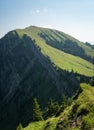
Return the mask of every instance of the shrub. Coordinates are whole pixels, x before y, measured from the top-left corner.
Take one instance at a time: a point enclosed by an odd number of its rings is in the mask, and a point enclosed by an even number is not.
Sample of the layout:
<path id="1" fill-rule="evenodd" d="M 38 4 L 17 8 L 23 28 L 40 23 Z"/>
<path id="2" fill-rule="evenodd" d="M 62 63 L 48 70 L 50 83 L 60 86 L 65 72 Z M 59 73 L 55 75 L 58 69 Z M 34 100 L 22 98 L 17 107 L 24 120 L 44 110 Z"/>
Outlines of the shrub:
<path id="1" fill-rule="evenodd" d="M 90 115 L 92 116 L 85 116 L 83 119 L 82 123 L 81 130 L 90 130 L 93 126 L 94 128 L 94 115 Z"/>
<path id="2" fill-rule="evenodd" d="M 82 115 L 86 115 L 89 111 L 89 107 L 86 105 L 84 104 L 80 106 L 77 111 L 77 116 Z"/>
<path id="3" fill-rule="evenodd" d="M 92 77 L 90 81 L 90 85 L 93 86 L 94 86 L 94 77 Z"/>

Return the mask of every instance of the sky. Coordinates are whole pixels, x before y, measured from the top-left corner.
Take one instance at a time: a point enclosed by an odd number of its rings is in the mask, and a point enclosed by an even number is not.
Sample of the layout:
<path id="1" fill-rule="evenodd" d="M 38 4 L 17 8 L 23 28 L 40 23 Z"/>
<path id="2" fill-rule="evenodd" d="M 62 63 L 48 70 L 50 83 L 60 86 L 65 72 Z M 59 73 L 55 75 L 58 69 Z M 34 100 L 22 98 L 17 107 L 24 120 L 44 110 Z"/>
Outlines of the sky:
<path id="1" fill-rule="evenodd" d="M 8 32 L 15 29 L 19 28 L 23 28 L 27 27 L 31 25 L 43 27 L 56 29 L 64 32 L 70 35 L 83 42 L 87 42 L 86 41 L 91 43 L 94 44 L 94 0 L 0 0 L 0 38 L 2 37 Z"/>

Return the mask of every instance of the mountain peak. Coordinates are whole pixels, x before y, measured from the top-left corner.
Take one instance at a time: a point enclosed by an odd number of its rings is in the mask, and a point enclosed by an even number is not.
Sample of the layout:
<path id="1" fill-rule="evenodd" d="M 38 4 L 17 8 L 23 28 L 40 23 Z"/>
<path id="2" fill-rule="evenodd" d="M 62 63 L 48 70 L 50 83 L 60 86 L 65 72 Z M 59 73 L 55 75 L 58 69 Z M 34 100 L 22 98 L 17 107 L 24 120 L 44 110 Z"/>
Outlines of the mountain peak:
<path id="1" fill-rule="evenodd" d="M 15 130 L 19 122 L 19 118 L 20 116 L 20 121 L 25 127 L 31 119 L 33 98 L 37 97 L 43 108 L 46 104 L 49 98 L 60 101 L 62 100 L 62 96 L 65 95 L 71 98 L 79 88 L 81 82 L 89 82 L 90 77 L 94 76 L 94 71 L 93 73 L 94 66 L 93 62 L 94 58 L 94 50 L 90 47 L 80 42 L 74 38 L 62 32 L 56 30 L 43 28 L 39 27 L 31 26 L 24 29 L 18 29 L 10 32 L 4 37 L 0 41 L 0 114 L 0 120 L 2 121 L 0 125 L 0 129 L 7 130 Z"/>

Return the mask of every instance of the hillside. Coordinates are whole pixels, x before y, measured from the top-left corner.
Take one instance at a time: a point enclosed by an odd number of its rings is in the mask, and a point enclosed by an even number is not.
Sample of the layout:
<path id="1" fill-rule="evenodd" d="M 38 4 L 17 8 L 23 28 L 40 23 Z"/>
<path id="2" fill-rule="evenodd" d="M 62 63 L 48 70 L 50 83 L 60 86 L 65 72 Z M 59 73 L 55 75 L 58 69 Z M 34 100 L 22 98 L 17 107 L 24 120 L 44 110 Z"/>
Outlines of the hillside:
<path id="1" fill-rule="evenodd" d="M 26 128 L 23 129 L 26 130 L 36 130 L 34 129 L 39 130 L 93 130 L 94 128 L 94 99 L 93 101 L 94 97 L 94 87 L 89 86 L 91 85 L 85 84 L 81 84 L 81 86 L 82 92 L 76 95 L 78 95 L 77 98 L 75 94 L 76 99 L 75 97 L 72 104 L 72 105 L 66 108 L 63 113 L 61 113 L 59 117 L 53 117 L 46 120 L 45 121 L 35 122 L 30 123 Z"/>
<path id="2" fill-rule="evenodd" d="M 29 36 L 33 39 L 36 39 L 36 41 L 38 40 L 37 44 L 41 47 L 43 46 L 41 45 L 45 43 L 53 47 L 63 51 L 71 54 L 74 55 L 78 56 L 89 61 L 94 63 L 94 51 L 91 47 L 86 45 L 74 38 L 69 35 L 59 31 L 50 29 L 43 28 L 32 26 L 29 27 L 21 30 L 20 28 L 20 30 L 18 29 L 16 30 L 17 32 L 20 36 L 20 37 L 24 36 L 22 35 L 25 34 Z"/>
<path id="3" fill-rule="evenodd" d="M 62 32 L 55 30 L 36 27 L 32 26 L 24 29 L 18 29 L 10 32 L 3 37 L 0 41 L 0 114 L 0 129 L 7 130 L 15 130 L 18 124 L 21 123 L 25 127 L 32 119 L 32 106 L 33 98 L 37 97 L 43 109 L 46 105 L 50 97 L 55 101 L 61 101 L 63 95 L 65 95 L 69 97 L 73 96 L 79 88 L 81 82 L 89 82 L 91 77 L 94 76 L 94 66 L 93 61 L 94 55 L 94 50 L 88 46 L 72 37 Z"/>
<path id="4" fill-rule="evenodd" d="M 37 44 L 41 50 L 41 52 L 45 55 L 49 57 L 54 64 L 62 69 L 69 70 L 70 72 L 73 68 L 74 71 L 79 73 L 83 75 L 89 76 L 93 76 L 94 74 L 94 72 L 92 70 L 94 69 L 93 65 L 88 62 L 85 60 L 82 59 L 86 59 L 91 61 L 91 56 L 92 58 L 92 63 L 94 59 L 94 50 L 82 43 L 68 35 L 58 31 L 54 30 L 47 29 L 35 27 L 32 26 L 23 30 L 16 30 L 16 31 L 19 35 L 21 38 L 25 34 L 30 37 L 37 42 L 34 43 Z M 63 46 L 67 45 L 66 46 L 66 47 Z M 40 36 L 43 35 L 45 36 Z M 84 58 L 87 57 L 89 58 Z M 75 56 L 76 54 L 76 58 Z M 66 52 L 68 53 L 65 53 Z M 71 54 L 73 55 L 70 55 Z"/>
<path id="5" fill-rule="evenodd" d="M 66 70 L 71 71 L 73 69 L 75 73 L 76 72 L 83 75 L 89 76 L 93 76 L 94 74 L 94 72 L 92 71 L 94 68 L 92 64 L 90 64 L 90 61 L 94 62 L 93 61 L 94 55 L 94 50 L 79 41 L 64 33 L 60 32 L 56 30 L 54 30 L 42 28 L 30 26 L 29 28 L 23 29 L 18 29 L 15 31 L 10 32 L 15 36 L 16 35 L 18 35 L 21 39 L 25 35 L 32 39 L 40 50 L 43 55 L 49 57 L 50 61 L 60 68 Z M 47 40 L 49 41 L 49 43 L 46 41 Z M 44 35 L 44 37 L 42 36 L 40 35 Z M 63 46 L 67 45 L 66 46 L 66 47 Z M 82 54 L 84 56 L 81 56 Z M 59 42 L 61 41 L 62 43 Z M 87 57 L 89 58 L 84 58 Z M 46 36 L 46 40 L 45 39 Z M 71 54 L 72 52 L 72 56 Z M 79 55 L 80 53 L 81 55 Z M 89 62 L 87 62 L 88 60 Z M 54 41 L 51 41 L 52 40 Z M 68 42 L 65 42 L 66 41 Z M 87 60 L 84 60 L 85 59 Z"/>

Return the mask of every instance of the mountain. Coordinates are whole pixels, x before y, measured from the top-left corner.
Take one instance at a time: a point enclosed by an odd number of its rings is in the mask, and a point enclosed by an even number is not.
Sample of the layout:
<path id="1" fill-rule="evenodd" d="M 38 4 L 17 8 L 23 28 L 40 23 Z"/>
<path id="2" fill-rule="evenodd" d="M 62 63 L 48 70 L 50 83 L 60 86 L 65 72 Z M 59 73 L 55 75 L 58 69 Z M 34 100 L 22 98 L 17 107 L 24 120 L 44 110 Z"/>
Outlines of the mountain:
<path id="1" fill-rule="evenodd" d="M 76 39 L 62 32 L 55 30 L 42 28 L 31 26 L 25 29 L 24 30 L 24 31 L 20 29 L 20 30 L 18 29 L 17 31 L 21 38 L 24 35 L 22 34 L 26 34 L 34 39 L 38 40 L 39 42 L 39 38 L 42 43 L 43 43 L 43 41 L 47 44 L 53 47 L 63 51 L 71 54 L 74 55 L 78 56 L 89 61 L 93 62 L 94 58 L 94 50 L 90 47 L 86 45 L 88 44 L 84 44 Z M 30 32 L 34 31 L 33 32 L 33 33 Z M 39 46 L 41 46 L 40 44 Z"/>
<path id="2" fill-rule="evenodd" d="M 32 120 L 32 106 L 33 98 L 38 97 L 39 101 L 43 108 L 44 108 L 47 103 L 50 97 L 51 98 L 56 101 L 56 100 L 61 101 L 63 95 L 70 97 L 74 95 L 79 88 L 81 82 L 86 82 L 88 83 L 91 77 L 94 76 L 94 50 L 90 47 L 70 36 L 62 32 L 55 30 L 37 27 L 31 26 L 24 29 L 17 29 L 10 32 L 3 37 L 0 41 L 0 114 L 0 129 L 7 130 L 15 130 L 19 122 L 25 127 L 28 123 L 28 122 Z"/>
<path id="3" fill-rule="evenodd" d="M 91 43 L 86 42 L 85 44 L 91 48 L 94 49 L 94 45 L 89 44 Z"/>

